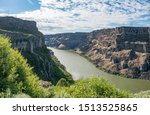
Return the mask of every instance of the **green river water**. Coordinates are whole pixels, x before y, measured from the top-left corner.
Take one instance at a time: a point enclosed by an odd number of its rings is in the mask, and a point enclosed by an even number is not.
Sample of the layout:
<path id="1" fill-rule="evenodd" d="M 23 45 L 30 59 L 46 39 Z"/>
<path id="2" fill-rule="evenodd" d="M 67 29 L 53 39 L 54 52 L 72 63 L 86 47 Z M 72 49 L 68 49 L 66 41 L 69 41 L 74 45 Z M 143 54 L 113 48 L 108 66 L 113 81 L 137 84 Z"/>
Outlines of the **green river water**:
<path id="1" fill-rule="evenodd" d="M 116 87 L 120 89 L 127 90 L 134 93 L 137 92 L 148 90 L 150 90 L 150 81 L 136 79 L 132 79 L 126 78 L 119 76 L 110 74 L 100 70 L 97 68 L 96 68 L 94 64 L 93 64 L 89 61 L 83 57 L 71 51 L 65 50 L 61 50 L 53 48 L 49 48 L 54 52 L 54 54 L 58 59 L 66 68 L 67 71 L 72 74 L 74 80 L 77 80 L 82 78 L 86 78 L 94 76 L 99 76 L 97 77 L 103 78 L 107 80 L 112 84 L 116 86 Z"/>

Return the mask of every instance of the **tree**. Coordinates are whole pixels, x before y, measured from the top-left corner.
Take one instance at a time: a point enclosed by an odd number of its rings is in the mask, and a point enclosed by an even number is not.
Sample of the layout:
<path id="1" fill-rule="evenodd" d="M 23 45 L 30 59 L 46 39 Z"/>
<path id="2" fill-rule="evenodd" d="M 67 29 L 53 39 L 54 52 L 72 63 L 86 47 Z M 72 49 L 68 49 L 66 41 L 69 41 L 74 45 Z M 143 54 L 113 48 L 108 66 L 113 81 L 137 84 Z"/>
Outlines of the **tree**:
<path id="1" fill-rule="evenodd" d="M 49 97 L 50 95 L 47 89 L 44 89 L 40 83 L 37 75 L 32 72 L 32 68 L 27 64 L 27 62 L 17 49 L 15 49 L 11 48 L 11 44 L 9 38 L 5 36 L 0 36 L 0 93 L 2 94 L 6 93 L 8 89 L 9 89 L 12 95 L 20 93 L 25 93 L 31 96 L 32 97 Z"/>

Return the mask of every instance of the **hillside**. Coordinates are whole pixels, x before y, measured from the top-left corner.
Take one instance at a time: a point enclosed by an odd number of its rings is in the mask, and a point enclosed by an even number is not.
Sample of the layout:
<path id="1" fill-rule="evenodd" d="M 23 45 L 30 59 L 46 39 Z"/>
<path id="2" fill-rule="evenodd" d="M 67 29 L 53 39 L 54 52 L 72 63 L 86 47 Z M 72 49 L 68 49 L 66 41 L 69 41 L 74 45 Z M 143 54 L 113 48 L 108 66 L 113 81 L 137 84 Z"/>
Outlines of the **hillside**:
<path id="1" fill-rule="evenodd" d="M 66 71 L 64 66 L 59 63 L 55 56 L 54 56 L 52 51 L 48 50 L 45 45 L 43 33 L 39 32 L 37 27 L 36 26 L 36 22 L 32 21 L 28 21 L 12 17 L 0 17 L 0 34 L 3 35 L 8 36 L 10 39 L 12 43 L 12 47 L 15 49 L 18 49 L 21 53 L 27 60 L 31 67 L 33 67 L 33 71 L 41 78 L 39 79 L 51 81 L 54 85 L 55 84 L 62 78 L 63 78 L 70 82 L 73 82 L 71 75 L 67 72 Z"/>
<path id="2" fill-rule="evenodd" d="M 34 97 L 42 98 L 46 97 L 61 98 L 106 98 L 104 97 L 111 98 L 109 97 L 114 98 L 141 97 L 149 97 L 149 91 L 143 92 L 138 93 L 134 95 L 128 92 L 120 90 L 109 84 L 106 80 L 98 78 L 99 77 L 94 77 L 86 79 L 83 79 L 76 81 L 71 85 L 70 84 L 66 79 L 62 78 L 59 80 L 55 86 L 45 87 L 37 75 L 33 72 L 31 67 L 29 65 L 25 59 L 17 49 L 16 50 L 12 48 L 11 49 L 11 44 L 8 38 L 3 36 L 0 36 L 0 98 L 8 98 L 12 97 L 19 98 L 29 98 Z"/>
<path id="3" fill-rule="evenodd" d="M 62 34 L 58 36 L 57 34 L 52 36 L 50 34 L 47 44 L 53 47 L 55 47 L 59 48 L 60 45 L 62 45 L 66 48 L 70 49 L 74 49 L 77 53 L 81 53 L 82 54 L 92 61 L 97 67 L 106 71 L 116 74 L 121 74 L 125 76 L 126 77 L 142 79 L 150 80 L 150 28 L 146 27 L 117 27 L 119 28 L 115 28 L 98 30 L 88 33 L 82 39 L 80 38 L 78 42 L 80 44 L 73 44 L 76 45 L 72 48 L 67 44 L 72 43 L 72 38 L 67 37 L 67 40 L 66 38 L 66 34 Z M 74 36 L 78 33 L 75 33 L 71 36 L 75 35 Z M 73 38 L 77 41 L 78 38 Z M 79 34 L 77 35 L 81 37 Z"/>
<path id="4" fill-rule="evenodd" d="M 39 80 L 37 75 L 32 72 L 32 68 L 28 65 L 26 60 L 24 58 L 18 51 L 11 48 L 11 44 L 8 38 L 4 37 L 5 36 L 0 36 L 0 97 L 12 97 L 15 95 L 21 94 L 23 93 L 32 97 L 50 97 L 50 93 L 49 93 L 48 89 L 43 88 L 43 87 Z"/>

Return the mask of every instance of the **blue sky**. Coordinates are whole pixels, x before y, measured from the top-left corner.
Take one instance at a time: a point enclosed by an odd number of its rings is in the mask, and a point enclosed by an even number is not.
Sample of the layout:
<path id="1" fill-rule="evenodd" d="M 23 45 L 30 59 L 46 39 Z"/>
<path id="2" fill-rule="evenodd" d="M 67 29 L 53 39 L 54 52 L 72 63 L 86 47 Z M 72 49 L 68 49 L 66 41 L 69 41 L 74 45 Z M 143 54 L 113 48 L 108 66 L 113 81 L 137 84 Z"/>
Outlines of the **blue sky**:
<path id="1" fill-rule="evenodd" d="M 40 5 L 38 0 L 0 0 L 0 13 L 18 13 L 28 11 L 32 11 L 40 8 Z"/>
<path id="2" fill-rule="evenodd" d="M 0 16 L 13 16 L 24 19 L 31 20 L 35 20 L 39 29 L 39 30 L 45 34 L 49 34 L 66 32 L 85 31 L 91 31 L 97 29 L 105 28 L 109 28 L 121 26 L 150 26 L 150 0 L 0 0 Z"/>

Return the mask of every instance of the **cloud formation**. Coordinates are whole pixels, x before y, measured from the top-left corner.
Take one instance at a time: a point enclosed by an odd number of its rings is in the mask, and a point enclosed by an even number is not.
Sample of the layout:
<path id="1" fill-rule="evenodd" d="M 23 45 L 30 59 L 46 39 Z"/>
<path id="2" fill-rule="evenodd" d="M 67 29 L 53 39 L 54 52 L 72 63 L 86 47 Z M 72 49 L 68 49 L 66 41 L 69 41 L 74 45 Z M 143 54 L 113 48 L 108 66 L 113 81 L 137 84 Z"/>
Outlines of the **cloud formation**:
<path id="1" fill-rule="evenodd" d="M 41 31 L 45 34 L 57 33 L 64 32 L 86 31 L 90 31 L 94 29 L 106 28 L 110 27 L 123 26 L 150 26 L 150 0 L 40 0 L 39 2 L 41 6 L 40 9 L 34 11 L 21 13 L 22 14 L 15 14 L 13 15 L 17 17 L 30 20 L 35 20 L 37 23 L 40 30 Z"/>

